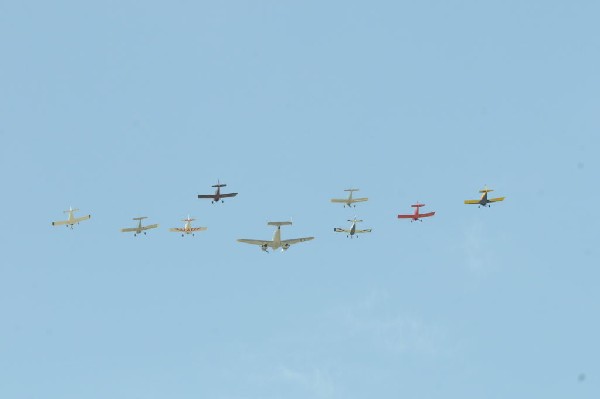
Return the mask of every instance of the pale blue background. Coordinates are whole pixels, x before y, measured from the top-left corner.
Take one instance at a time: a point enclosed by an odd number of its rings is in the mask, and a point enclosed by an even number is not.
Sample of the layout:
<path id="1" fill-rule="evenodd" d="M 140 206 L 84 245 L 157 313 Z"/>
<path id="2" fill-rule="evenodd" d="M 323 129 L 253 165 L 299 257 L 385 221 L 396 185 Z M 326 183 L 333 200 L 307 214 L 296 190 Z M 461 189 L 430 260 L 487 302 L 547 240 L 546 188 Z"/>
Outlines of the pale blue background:
<path id="1" fill-rule="evenodd" d="M 600 115 L 600 4 L 596 1 L 163 1 L 7 1 L 0 1 L 0 165 L 2 172 L 0 298 L 0 398 L 26 398 L 597 398 L 600 392 L 600 347 L 597 195 Z M 313 234 L 317 239 L 268 256 L 252 246 L 235 243 L 236 238 L 270 238 L 273 230 L 264 223 L 293 218 L 294 226 L 283 229 L 284 239 Z M 240 195 L 219 206 L 195 198 L 219 179 Z M 508 200 L 487 210 L 464 205 L 485 183 Z M 438 214 L 418 225 L 394 218 L 418 199 Z M 93 218 L 72 230 L 50 226 L 70 204 Z M 328 201 L 353 185 L 371 200 L 350 211 Z M 353 241 L 332 232 L 356 214 L 373 233 Z M 140 214 L 162 226 L 141 239 L 118 232 Z M 167 232 L 189 214 L 210 229 L 191 238 Z"/>

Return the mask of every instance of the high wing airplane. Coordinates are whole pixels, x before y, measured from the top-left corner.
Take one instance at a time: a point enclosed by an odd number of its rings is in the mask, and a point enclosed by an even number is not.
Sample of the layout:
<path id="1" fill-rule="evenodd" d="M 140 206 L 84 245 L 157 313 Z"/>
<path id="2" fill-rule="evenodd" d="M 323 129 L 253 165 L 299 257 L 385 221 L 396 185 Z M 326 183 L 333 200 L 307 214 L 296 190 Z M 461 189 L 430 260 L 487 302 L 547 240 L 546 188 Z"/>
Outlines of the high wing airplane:
<path id="1" fill-rule="evenodd" d="M 412 214 L 399 214 L 397 217 L 400 219 L 411 219 L 411 222 L 419 220 L 422 222 L 421 218 L 430 217 L 435 215 L 435 212 L 422 213 L 418 213 L 420 208 L 425 206 L 425 204 L 417 203 L 410 206 L 416 208 L 414 213 Z"/>
<path id="2" fill-rule="evenodd" d="M 367 198 L 353 198 L 353 192 L 358 191 L 360 190 L 358 189 L 347 189 L 343 191 L 349 192 L 349 194 L 348 198 L 344 199 L 331 199 L 332 204 L 333 203 L 343 203 L 345 208 L 346 206 L 350 207 L 355 207 L 354 203 L 367 201 L 369 199 Z"/>
<path id="3" fill-rule="evenodd" d="M 138 226 L 133 228 L 125 228 L 121 229 L 121 232 L 134 232 L 134 236 L 138 236 L 137 235 L 142 233 L 142 231 L 145 236 L 146 234 L 146 230 L 148 230 L 156 228 L 160 225 L 156 224 L 155 224 L 144 226 L 142 226 L 142 220 L 148 218 L 146 217 L 137 217 L 132 219 L 138 221 Z"/>
<path id="4" fill-rule="evenodd" d="M 203 231 L 207 230 L 207 227 L 192 227 L 191 222 L 195 220 L 195 219 L 189 217 L 189 215 L 188 214 L 188 218 L 181 220 L 186 223 L 185 224 L 183 228 L 170 228 L 171 233 L 172 232 L 180 232 L 182 237 L 186 235 L 192 234 L 194 237 L 194 233 L 198 231 Z"/>
<path id="5" fill-rule="evenodd" d="M 281 247 L 282 252 L 287 250 L 291 245 L 302 242 L 308 241 L 314 239 L 314 237 L 307 237 L 292 239 L 285 240 L 281 240 L 281 226 L 286 225 L 292 225 L 292 221 L 288 221 L 284 222 L 269 222 L 266 224 L 273 226 L 277 226 L 273 236 L 273 240 L 269 241 L 270 240 L 237 239 L 238 243 L 239 242 L 256 245 L 260 246 L 262 251 L 267 252 L 269 247 L 275 250 Z"/>
<path id="6" fill-rule="evenodd" d="M 482 193 L 481 198 L 478 200 L 466 200 L 465 199 L 464 204 L 477 204 L 479 208 L 480 207 L 482 206 L 485 207 L 490 207 L 489 203 L 504 201 L 505 197 L 492 198 L 488 198 L 488 193 L 493 191 L 495 190 L 490 189 L 486 186 L 481 190 L 478 192 Z"/>
<path id="7" fill-rule="evenodd" d="M 356 228 L 356 224 L 360 222 L 363 222 L 363 220 L 356 219 L 356 217 L 352 219 L 347 220 L 352 223 L 350 229 L 337 228 L 333 228 L 335 232 L 342 232 L 347 233 L 347 237 L 352 238 L 356 234 L 366 233 L 370 233 L 373 229 L 365 229 L 361 230 Z"/>
<path id="8" fill-rule="evenodd" d="M 63 221 L 58 221 L 52 222 L 53 227 L 54 226 L 65 225 L 71 228 L 72 229 L 74 224 L 79 224 L 79 222 L 87 220 L 91 218 L 91 215 L 89 215 L 83 216 L 78 218 L 74 217 L 74 213 L 80 210 L 78 208 L 74 209 L 70 206 L 69 210 L 64 211 L 64 213 L 68 213 L 69 215 L 68 219 Z"/>
<path id="9" fill-rule="evenodd" d="M 220 190 L 222 187 L 226 187 L 226 184 L 222 184 L 220 184 L 219 180 L 216 185 L 212 185 L 213 188 L 216 188 L 215 193 L 211 195 L 198 195 L 198 198 L 202 198 L 211 199 L 211 203 L 219 202 L 219 200 L 223 203 L 225 202 L 221 199 L 224 198 L 236 197 L 237 193 L 221 193 Z"/>

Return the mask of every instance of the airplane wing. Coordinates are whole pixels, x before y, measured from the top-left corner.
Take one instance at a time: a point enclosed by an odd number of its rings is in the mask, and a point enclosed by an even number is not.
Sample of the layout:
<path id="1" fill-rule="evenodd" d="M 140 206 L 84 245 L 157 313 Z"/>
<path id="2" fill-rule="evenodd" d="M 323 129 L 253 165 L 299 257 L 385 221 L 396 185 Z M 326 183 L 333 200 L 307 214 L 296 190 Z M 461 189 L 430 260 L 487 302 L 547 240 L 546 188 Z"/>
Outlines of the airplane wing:
<path id="1" fill-rule="evenodd" d="M 144 226 L 140 229 L 142 230 L 149 230 L 155 228 L 156 228 L 160 225 L 156 224 L 152 224 L 154 225 L 150 225 Z"/>
<path id="2" fill-rule="evenodd" d="M 368 198 L 353 198 L 350 200 L 346 202 L 349 202 L 353 203 L 358 202 L 363 202 L 368 201 Z"/>
<path id="3" fill-rule="evenodd" d="M 234 197 L 239 193 L 228 193 L 224 194 L 220 194 L 221 198 L 225 198 Z"/>
<path id="4" fill-rule="evenodd" d="M 466 200 L 465 199 L 464 204 L 479 204 L 479 200 Z"/>
<path id="5" fill-rule="evenodd" d="M 182 228 L 170 228 L 169 231 L 174 232 L 185 232 L 186 230 Z"/>
<path id="6" fill-rule="evenodd" d="M 54 226 L 57 226 L 69 224 L 72 223 L 68 220 L 64 220 L 66 221 L 58 221 L 52 222 L 53 227 Z"/>
<path id="7" fill-rule="evenodd" d="M 330 201 L 333 203 L 347 203 L 348 201 L 348 199 L 331 199 Z"/>
<path id="8" fill-rule="evenodd" d="M 396 216 L 400 219 L 410 219 L 414 218 L 415 215 L 413 214 L 405 215 L 407 214 L 400 214 Z"/>
<path id="9" fill-rule="evenodd" d="M 500 198 L 496 198 L 488 199 L 489 202 L 497 202 L 502 201 L 506 198 L 504 197 L 498 197 Z"/>
<path id="10" fill-rule="evenodd" d="M 139 229 L 135 228 L 125 228 L 121 229 L 121 232 L 135 232 Z"/>
<path id="11" fill-rule="evenodd" d="M 341 232 L 348 233 L 351 231 L 348 229 L 338 228 L 334 228 L 335 233 L 336 232 Z"/>
<path id="12" fill-rule="evenodd" d="M 290 239 L 286 240 L 282 240 L 281 243 L 283 245 L 287 245 L 285 244 L 292 245 L 298 243 L 312 240 L 315 237 L 302 237 L 304 238 Z"/>
<path id="13" fill-rule="evenodd" d="M 361 230 L 356 230 L 355 233 L 369 233 L 373 230 L 371 229 L 365 229 Z"/>
<path id="14" fill-rule="evenodd" d="M 430 213 L 419 214 L 419 217 L 430 217 L 435 215 L 435 212 L 428 212 Z"/>
<path id="15" fill-rule="evenodd" d="M 193 227 L 188 230 L 189 231 L 195 232 L 198 231 L 203 231 L 207 230 L 207 227 Z"/>
<path id="16" fill-rule="evenodd" d="M 196 197 L 201 198 L 214 199 L 215 197 L 214 193 L 213 195 L 199 195 Z"/>
<path id="17" fill-rule="evenodd" d="M 87 220 L 91 218 L 91 215 L 88 215 L 84 216 L 77 218 L 74 219 L 74 222 L 77 223 L 81 221 Z"/>
<path id="18" fill-rule="evenodd" d="M 273 241 L 266 240 L 262 240 L 244 239 L 239 239 L 236 241 L 240 242 L 255 245 L 261 245 L 259 246 L 267 245 L 271 244 Z"/>

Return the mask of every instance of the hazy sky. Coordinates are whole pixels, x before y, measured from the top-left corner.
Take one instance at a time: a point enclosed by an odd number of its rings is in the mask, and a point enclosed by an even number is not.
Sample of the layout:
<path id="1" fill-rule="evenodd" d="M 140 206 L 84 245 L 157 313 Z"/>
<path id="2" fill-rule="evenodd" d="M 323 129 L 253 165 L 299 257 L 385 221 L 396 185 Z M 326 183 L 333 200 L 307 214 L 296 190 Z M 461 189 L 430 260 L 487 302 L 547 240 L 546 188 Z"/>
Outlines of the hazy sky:
<path id="1" fill-rule="evenodd" d="M 594 202 L 598 194 L 600 106 L 600 3 L 593 1 L 168 1 L 4 1 L 0 1 L 0 162 L 3 181 L 0 278 L 0 397 L 13 399 L 296 398 L 597 398 L 600 391 L 598 216 Z M 236 238 L 270 239 L 273 231 L 265 222 L 294 219 L 294 226 L 283 227 L 283 238 L 316 236 L 284 253 L 263 254 L 258 247 L 237 243 Z M 332 230 L 356 215 L 374 232 L 352 241 Z M 195 197 L 210 192 L 218 178 L 240 195 L 216 206 Z M 93 218 L 71 230 L 50 225 L 71 205 Z M 486 210 L 462 202 L 476 197 L 485 183 L 507 200 Z M 328 201 L 355 186 L 371 200 L 351 210 Z M 209 230 L 188 238 L 167 231 L 189 214 Z M 416 224 L 395 218 L 418 200 L 437 216 Z M 162 226 L 142 238 L 120 233 L 138 215 Z"/>

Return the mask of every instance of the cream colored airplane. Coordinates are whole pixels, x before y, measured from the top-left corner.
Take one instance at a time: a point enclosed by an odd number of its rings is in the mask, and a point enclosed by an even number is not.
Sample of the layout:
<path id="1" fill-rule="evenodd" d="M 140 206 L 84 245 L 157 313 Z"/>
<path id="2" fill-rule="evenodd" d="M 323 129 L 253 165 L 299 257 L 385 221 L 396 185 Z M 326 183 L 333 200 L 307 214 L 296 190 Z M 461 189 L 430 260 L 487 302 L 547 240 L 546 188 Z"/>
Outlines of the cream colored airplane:
<path id="1" fill-rule="evenodd" d="M 64 213 L 68 213 L 69 215 L 68 219 L 63 221 L 58 221 L 52 222 L 52 225 L 55 226 L 66 225 L 66 226 L 71 228 L 72 229 L 74 224 L 79 224 L 79 222 L 87 220 L 91 218 L 91 215 L 89 215 L 83 216 L 78 218 L 74 217 L 74 213 L 80 210 L 78 208 L 74 209 L 70 206 L 69 210 L 64 211 Z"/>
<path id="2" fill-rule="evenodd" d="M 188 218 L 181 220 L 186 223 L 185 224 L 183 228 L 170 228 L 171 233 L 172 232 L 177 232 L 182 233 L 181 236 L 183 237 L 186 235 L 192 234 L 194 237 L 194 233 L 199 231 L 203 231 L 207 230 L 207 227 L 192 227 L 191 222 L 196 220 L 188 216 Z"/>
<path id="3" fill-rule="evenodd" d="M 486 185 L 482 190 L 479 190 L 480 193 L 482 193 L 481 198 L 478 200 L 466 200 L 465 199 L 464 204 L 478 204 L 480 208 L 481 206 L 486 207 L 490 207 L 489 203 L 504 201 L 505 197 L 492 198 L 488 198 L 488 193 L 493 191 L 495 190 L 489 189 L 488 189 Z"/>
<path id="4" fill-rule="evenodd" d="M 347 206 L 350 207 L 355 207 L 354 203 L 368 201 L 368 198 L 353 198 L 353 192 L 359 191 L 359 189 L 347 189 L 343 191 L 349 192 L 349 194 L 348 198 L 344 199 L 331 199 L 332 204 L 333 203 L 343 203 L 345 208 Z"/>
<path id="5" fill-rule="evenodd" d="M 286 225 L 292 225 L 292 221 L 288 221 L 284 222 L 269 222 L 266 224 L 273 226 L 277 226 L 273 236 L 273 240 L 264 240 L 242 239 L 236 240 L 239 242 L 255 245 L 259 245 L 264 252 L 269 252 L 267 248 L 271 248 L 274 250 L 281 248 L 282 252 L 286 251 L 291 245 L 302 242 L 309 241 L 314 239 L 314 237 L 307 237 L 292 239 L 285 240 L 281 240 L 281 226 Z"/>
<path id="6" fill-rule="evenodd" d="M 134 236 L 138 236 L 137 235 L 142 233 L 142 231 L 145 236 L 146 234 L 146 230 L 148 230 L 156 228 L 160 225 L 156 224 L 155 224 L 144 226 L 142 226 L 142 220 L 148 218 L 144 216 L 145 217 L 137 217 L 132 219 L 138 221 L 138 226 L 133 228 L 125 228 L 121 229 L 121 232 L 134 232 Z"/>
<path id="7" fill-rule="evenodd" d="M 347 237 L 352 238 L 356 234 L 366 233 L 370 233 L 373 229 L 365 229 L 361 230 L 356 228 L 356 224 L 360 222 L 364 222 L 362 221 L 364 220 L 356 219 L 356 217 L 352 219 L 347 220 L 352 223 L 351 227 L 348 229 L 338 228 L 334 228 L 335 233 L 336 232 L 340 232 L 347 233 Z"/>

